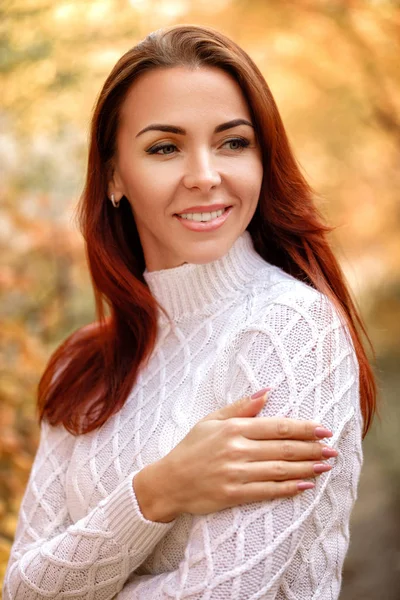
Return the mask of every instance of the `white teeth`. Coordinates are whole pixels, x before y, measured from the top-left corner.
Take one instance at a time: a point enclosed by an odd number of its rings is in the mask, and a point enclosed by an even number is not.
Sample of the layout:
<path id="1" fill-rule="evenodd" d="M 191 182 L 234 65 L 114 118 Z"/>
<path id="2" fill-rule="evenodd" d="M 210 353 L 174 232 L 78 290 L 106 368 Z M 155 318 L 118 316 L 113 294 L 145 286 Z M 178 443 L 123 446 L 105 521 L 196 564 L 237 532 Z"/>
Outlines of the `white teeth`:
<path id="1" fill-rule="evenodd" d="M 196 222 L 206 221 L 204 222 L 209 221 L 218 217 L 222 215 L 225 211 L 225 209 L 219 209 L 221 210 L 211 212 L 199 213 L 191 213 L 179 214 L 180 217 L 189 220 L 198 221 Z"/>

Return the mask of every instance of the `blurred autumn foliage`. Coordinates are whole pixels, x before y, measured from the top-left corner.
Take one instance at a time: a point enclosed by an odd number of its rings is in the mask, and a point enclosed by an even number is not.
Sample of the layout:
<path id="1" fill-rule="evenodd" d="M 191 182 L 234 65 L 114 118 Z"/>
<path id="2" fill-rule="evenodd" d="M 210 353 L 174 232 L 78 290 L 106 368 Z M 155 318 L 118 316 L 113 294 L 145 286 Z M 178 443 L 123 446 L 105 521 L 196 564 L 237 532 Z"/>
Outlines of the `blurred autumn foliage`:
<path id="1" fill-rule="evenodd" d="M 400 466 L 398 392 L 400 385 L 400 24 L 400 2 L 385 0 L 106 0 L 84 1 L 32 0 L 3 0 L 0 6 L 0 160 L 1 306 L 2 310 L 0 384 L 0 582 L 4 574 L 20 504 L 38 441 L 38 430 L 35 400 L 37 383 L 51 352 L 70 332 L 94 319 L 93 300 L 82 241 L 74 222 L 74 210 L 83 185 L 90 113 L 103 81 L 118 58 L 151 31 L 173 23 L 205 24 L 219 29 L 243 46 L 261 69 L 275 97 L 301 168 L 321 199 L 320 207 L 329 222 L 337 227 L 331 239 L 363 315 L 376 350 L 376 371 L 381 392 L 381 420 L 376 421 L 364 444 L 365 463 L 351 526 L 350 550 L 346 560 L 341 599 L 396 599 L 400 585 Z"/>

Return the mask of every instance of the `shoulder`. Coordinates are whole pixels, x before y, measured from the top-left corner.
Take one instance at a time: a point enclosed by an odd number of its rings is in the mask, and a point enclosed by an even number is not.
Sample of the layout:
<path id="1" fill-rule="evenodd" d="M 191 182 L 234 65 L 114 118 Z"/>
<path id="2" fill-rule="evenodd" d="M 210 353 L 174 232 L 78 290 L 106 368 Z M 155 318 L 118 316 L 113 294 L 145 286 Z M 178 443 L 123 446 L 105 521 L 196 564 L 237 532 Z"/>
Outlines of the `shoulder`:
<path id="1" fill-rule="evenodd" d="M 291 356 L 299 352 L 303 353 L 306 348 L 317 348 L 324 351 L 328 348 L 330 355 L 334 348 L 335 352 L 355 355 L 354 347 L 345 316 L 341 313 L 333 301 L 320 291 L 286 273 L 282 269 L 266 264 L 266 268 L 262 269 L 256 280 L 252 284 L 247 305 L 247 312 L 245 324 L 237 334 L 237 340 L 244 342 L 246 338 L 267 338 L 270 344 Z"/>
<path id="2" fill-rule="evenodd" d="M 217 357 L 214 388 L 220 391 L 221 398 L 234 399 L 249 395 L 268 386 L 274 390 L 269 397 L 266 416 L 281 415 L 305 418 L 320 418 L 321 406 L 333 407 L 340 403 L 346 415 L 359 410 L 358 386 L 359 372 L 358 361 L 347 325 L 334 304 L 327 296 L 305 283 L 267 264 L 264 272 L 254 280 L 248 290 L 245 306 L 246 318 L 239 325 L 237 320 L 231 336 Z"/>
<path id="3" fill-rule="evenodd" d="M 270 319 L 272 315 L 281 314 L 285 319 L 302 318 L 317 327 L 324 327 L 327 319 L 337 325 L 341 324 L 345 325 L 344 317 L 340 315 L 338 310 L 334 303 L 324 294 L 307 283 L 295 278 L 279 268 L 265 263 L 265 269 L 261 268 L 256 280 L 252 284 L 249 294 L 248 313 L 248 324 L 253 325 L 258 322 L 261 324 L 265 321 Z"/>

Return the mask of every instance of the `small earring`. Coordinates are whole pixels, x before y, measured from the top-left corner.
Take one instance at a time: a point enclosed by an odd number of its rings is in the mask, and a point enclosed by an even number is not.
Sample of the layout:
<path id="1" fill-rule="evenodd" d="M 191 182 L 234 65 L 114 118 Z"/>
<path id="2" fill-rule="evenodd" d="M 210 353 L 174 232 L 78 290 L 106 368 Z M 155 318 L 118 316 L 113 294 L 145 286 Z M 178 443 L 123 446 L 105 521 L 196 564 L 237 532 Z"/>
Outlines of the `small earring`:
<path id="1" fill-rule="evenodd" d="M 115 201 L 115 197 L 114 194 L 111 194 L 111 198 L 110 198 L 112 203 L 114 207 L 114 208 L 118 208 L 119 206 L 119 202 L 121 201 Z"/>

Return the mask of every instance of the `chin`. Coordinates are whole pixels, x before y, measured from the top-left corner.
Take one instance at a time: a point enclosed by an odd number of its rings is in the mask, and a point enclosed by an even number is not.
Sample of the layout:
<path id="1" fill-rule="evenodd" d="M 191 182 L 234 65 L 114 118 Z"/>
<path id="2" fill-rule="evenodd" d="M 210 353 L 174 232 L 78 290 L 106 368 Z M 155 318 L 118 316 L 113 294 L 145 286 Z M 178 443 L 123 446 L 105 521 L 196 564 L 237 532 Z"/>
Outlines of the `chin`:
<path id="1" fill-rule="evenodd" d="M 185 263 L 198 264 L 204 264 L 215 261 L 223 257 L 227 253 L 234 242 L 230 242 L 226 241 L 225 243 L 220 241 L 217 244 L 215 240 L 216 247 L 207 249 L 205 249 L 202 251 L 199 249 L 195 250 L 191 256 L 185 255 Z"/>

